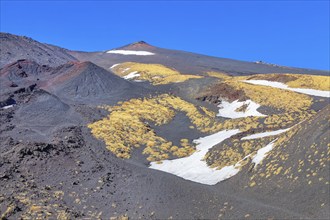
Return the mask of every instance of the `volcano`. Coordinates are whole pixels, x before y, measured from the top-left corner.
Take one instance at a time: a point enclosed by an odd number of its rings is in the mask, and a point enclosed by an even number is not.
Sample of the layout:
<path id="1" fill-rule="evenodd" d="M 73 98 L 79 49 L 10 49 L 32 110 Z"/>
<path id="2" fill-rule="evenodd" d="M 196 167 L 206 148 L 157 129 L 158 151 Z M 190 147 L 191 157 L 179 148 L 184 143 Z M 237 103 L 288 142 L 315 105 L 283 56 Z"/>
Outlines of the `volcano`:
<path id="1" fill-rule="evenodd" d="M 37 219 L 41 218 L 78 219 L 302 219 L 330 219 L 329 180 L 329 119 L 330 78 L 328 71 L 307 69 L 256 62 L 234 60 L 157 47 L 142 41 L 111 49 L 93 52 L 74 51 L 35 41 L 30 38 L 0 32 L 1 45 L 0 87 L 0 219 Z"/>

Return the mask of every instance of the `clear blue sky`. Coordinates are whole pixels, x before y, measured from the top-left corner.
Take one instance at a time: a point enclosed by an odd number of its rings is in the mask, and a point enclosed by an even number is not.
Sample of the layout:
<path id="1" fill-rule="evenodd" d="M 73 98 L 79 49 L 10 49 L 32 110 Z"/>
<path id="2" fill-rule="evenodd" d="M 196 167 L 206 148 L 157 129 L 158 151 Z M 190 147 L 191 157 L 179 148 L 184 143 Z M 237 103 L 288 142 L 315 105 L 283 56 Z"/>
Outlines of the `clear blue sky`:
<path id="1" fill-rule="evenodd" d="M 139 2 L 131 1 L 1 1 L 1 31 L 21 35 L 29 36 L 39 41 L 49 43 L 74 50 L 93 51 L 105 50 L 121 46 L 136 41 L 143 40 L 153 45 L 161 47 L 188 51 L 220 57 L 251 61 L 261 60 L 282 65 L 329 70 L 329 1 L 203 1 L 167 1 L 159 2 L 143 1 Z"/>

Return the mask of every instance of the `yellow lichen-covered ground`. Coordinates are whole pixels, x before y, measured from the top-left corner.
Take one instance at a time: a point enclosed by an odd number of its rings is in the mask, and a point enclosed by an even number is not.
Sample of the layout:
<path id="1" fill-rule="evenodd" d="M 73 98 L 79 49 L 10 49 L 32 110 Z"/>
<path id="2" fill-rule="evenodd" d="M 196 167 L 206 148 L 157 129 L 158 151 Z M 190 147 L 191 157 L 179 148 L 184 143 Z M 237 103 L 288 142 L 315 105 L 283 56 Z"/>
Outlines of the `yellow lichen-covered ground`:
<path id="1" fill-rule="evenodd" d="M 293 129 L 280 136 L 275 143 L 274 148 L 268 155 L 271 160 L 266 164 L 258 169 L 256 169 L 250 179 L 250 187 L 254 186 L 253 182 L 258 182 L 258 186 L 265 181 L 260 181 L 260 177 L 265 180 L 273 178 L 280 177 L 276 179 L 278 187 L 281 183 L 281 182 L 288 179 L 293 183 L 307 184 L 309 185 L 321 183 L 329 185 L 328 177 L 322 175 L 321 170 L 326 168 L 329 163 L 330 159 L 329 137 L 327 136 L 321 139 L 319 143 L 314 143 L 310 146 L 303 142 L 299 142 L 295 147 L 294 151 L 298 152 L 303 151 L 304 153 L 300 159 L 295 158 L 294 155 L 289 153 L 285 149 L 293 140 L 295 134 L 304 128 L 298 126 Z M 286 164 L 290 164 L 290 166 L 284 165 Z"/>
<path id="2" fill-rule="evenodd" d="M 243 90 L 245 94 L 248 98 L 261 105 L 266 106 L 272 107 L 281 110 L 290 111 L 302 111 L 306 110 L 311 106 L 312 102 L 312 98 L 307 95 L 301 94 L 287 90 L 283 90 L 266 86 L 254 85 L 242 82 L 235 80 L 229 80 L 225 82 L 230 85 L 239 90 Z"/>
<path id="3" fill-rule="evenodd" d="M 183 74 L 173 69 L 172 69 L 160 64 L 147 64 L 131 62 L 127 62 L 118 65 L 113 68 L 112 69 L 113 72 L 122 77 L 127 75 L 132 72 L 136 72 L 141 75 L 135 78 L 135 79 L 139 80 L 143 80 L 151 82 L 154 85 L 167 84 L 172 83 L 183 82 L 189 79 L 195 79 L 202 78 L 202 76 Z"/>
<path id="4" fill-rule="evenodd" d="M 226 166 L 232 165 L 237 163 L 250 154 L 250 158 L 260 149 L 264 147 L 274 139 L 274 137 L 266 137 L 262 138 L 247 140 L 242 140 L 239 138 L 231 138 L 221 145 L 221 148 L 209 152 L 204 156 L 211 168 L 212 167 L 216 167 L 218 170 Z"/>
<path id="5" fill-rule="evenodd" d="M 297 183 L 310 185 L 317 184 L 324 184 L 329 185 L 328 177 L 324 175 L 324 170 L 329 162 L 330 149 L 329 138 L 329 133 L 320 133 L 319 142 L 306 145 L 306 138 L 302 137 L 301 134 L 310 135 L 310 133 L 305 134 L 308 127 L 306 124 L 316 124 L 321 131 L 326 129 L 327 125 L 320 123 L 321 120 L 315 121 L 315 118 L 310 115 L 300 119 L 300 121 L 305 121 L 305 125 L 299 124 L 293 127 L 288 131 L 278 135 L 248 140 L 242 140 L 241 137 L 234 137 L 225 141 L 222 145 L 206 154 L 205 159 L 211 167 L 215 167 L 220 169 L 226 166 L 235 164 L 240 161 L 241 166 L 249 165 L 251 174 L 250 181 L 246 187 L 252 187 L 259 186 L 267 180 L 275 182 L 278 187 L 281 187 L 281 183 L 287 179 L 293 184 Z M 250 162 L 257 151 L 274 141 L 273 148 L 267 155 L 268 160 L 267 163 L 261 162 L 261 165 L 256 166 Z M 295 157 L 295 154 L 299 154 L 303 157 Z M 299 132 L 299 139 L 294 136 Z M 277 117 L 273 116 L 272 120 L 276 120 Z M 271 121 L 268 116 L 268 123 Z M 325 117 L 329 118 L 329 114 Z"/>
<path id="6" fill-rule="evenodd" d="M 328 76 L 318 76 L 304 75 L 300 75 L 297 80 L 291 81 L 286 84 L 289 86 L 295 88 L 308 88 L 320 90 L 330 90 L 330 77 Z"/>
<path id="7" fill-rule="evenodd" d="M 7 208 L 5 212 L 0 215 L 0 219 L 7 219 L 13 212 L 17 212 L 17 209 L 22 209 L 22 213 L 20 213 L 19 219 L 54 219 L 63 220 L 74 219 L 74 216 L 66 204 L 63 199 L 64 191 L 58 191 L 52 192 L 48 190 L 40 189 L 39 188 L 38 193 L 32 192 L 28 189 L 24 189 L 24 191 L 17 194 L 13 196 L 16 202 L 11 203 Z M 99 211 L 88 211 L 85 217 L 88 219 L 99 219 L 103 212 Z M 75 199 L 75 201 L 80 201 L 78 193 L 73 192 L 68 195 L 70 199 Z M 92 208 L 92 206 L 88 206 L 84 204 L 84 208 Z M 56 195 L 58 192 L 61 196 Z"/>
<path id="8" fill-rule="evenodd" d="M 301 84 L 301 80 L 308 79 L 305 84 L 312 85 L 316 88 L 324 88 L 324 82 L 329 82 L 322 77 L 293 75 L 284 74 L 280 76 L 275 74 L 233 77 L 224 73 L 208 72 L 209 76 L 220 78 L 222 83 L 232 90 L 240 91 L 246 99 L 250 99 L 263 106 L 278 110 L 283 113 L 271 114 L 265 117 L 248 117 L 232 119 L 227 119 L 221 122 L 217 118 L 215 113 L 202 106 L 196 106 L 178 97 L 165 94 L 143 99 L 134 99 L 124 102 L 120 102 L 115 106 L 102 106 L 109 111 L 108 117 L 88 125 L 94 136 L 105 141 L 107 148 L 120 158 L 129 158 L 133 149 L 139 147 L 144 147 L 143 154 L 148 155 L 148 161 L 159 161 L 173 157 L 185 157 L 195 152 L 195 146 L 183 137 L 178 147 L 163 137 L 158 136 L 150 127 L 149 122 L 158 126 L 169 123 L 178 112 L 184 112 L 193 125 L 188 127 L 208 134 L 227 129 L 239 129 L 243 132 L 250 133 L 276 130 L 290 127 L 311 117 L 315 112 L 310 108 L 314 101 L 310 96 L 290 91 L 264 86 L 245 83 L 241 80 L 256 78 L 260 79 L 275 80 L 274 77 L 281 82 Z M 256 140 L 247 140 L 243 141 L 234 138 L 222 147 L 222 151 L 215 156 L 215 152 L 209 152 L 205 157 L 211 166 L 219 168 L 237 163 L 249 154 L 253 155 L 262 147 L 274 139 L 264 138 Z M 141 80 L 147 80 L 156 85 L 174 82 L 179 79 L 185 81 L 189 75 L 182 75 L 177 71 L 158 64 L 145 64 L 128 62 L 113 67 L 114 71 L 119 75 L 123 76 L 135 71 L 139 72 Z M 236 111 L 245 111 L 247 106 L 243 106 Z M 277 145 L 285 134 L 283 134 L 276 143 Z"/>
<path id="9" fill-rule="evenodd" d="M 206 74 L 222 79 L 222 83 L 226 84 L 230 87 L 243 92 L 247 99 L 250 99 L 259 104 L 263 106 L 267 106 L 272 107 L 277 109 L 291 112 L 294 111 L 305 111 L 310 107 L 312 103 L 312 99 L 310 96 L 298 93 L 291 91 L 274 88 L 266 86 L 256 85 L 245 83 L 241 80 L 253 79 L 257 79 L 254 77 L 266 77 L 269 75 L 263 74 L 264 75 L 243 76 L 235 77 L 229 76 L 223 73 L 209 72 Z M 315 77 L 315 81 L 320 82 L 318 76 L 308 76 L 314 79 Z M 256 78 L 259 79 L 265 79 L 263 78 Z M 326 78 L 330 79 L 330 77 Z"/>
<path id="10" fill-rule="evenodd" d="M 198 129 L 202 130 L 210 125 L 212 120 L 206 115 L 202 115 L 198 109 L 194 105 L 174 96 L 166 95 L 161 95 L 153 98 L 133 99 L 113 107 L 103 107 L 110 111 L 109 116 L 88 126 L 91 129 L 94 136 L 104 140 L 108 149 L 113 152 L 116 156 L 123 158 L 129 158 L 131 150 L 135 147 L 145 146 L 143 153 L 149 155 L 148 160 L 153 161 L 157 161 L 169 158 L 170 155 L 180 157 L 190 155 L 194 150 L 194 146 L 185 139 L 181 141 L 181 146 L 175 146 L 164 138 L 157 136 L 147 123 L 151 122 L 158 126 L 169 122 L 173 118 L 177 111 L 184 112 Z"/>
<path id="11" fill-rule="evenodd" d="M 207 75 L 213 77 L 215 77 L 221 79 L 228 79 L 232 78 L 232 77 L 225 73 L 220 72 L 210 71 L 211 72 L 206 72 Z"/>
<path id="12" fill-rule="evenodd" d="M 286 84 L 290 87 L 295 88 L 304 88 L 320 90 L 330 90 L 330 77 L 328 76 L 311 75 L 295 74 L 258 74 L 256 75 L 240 77 L 238 78 L 240 79 L 247 80 L 251 79 L 258 80 L 267 80 L 281 82 Z"/>
<path id="13" fill-rule="evenodd" d="M 258 74 L 246 76 L 235 76 L 237 77 L 229 76 L 228 74 L 220 72 L 207 72 L 206 74 L 210 76 L 218 78 L 224 80 L 233 80 L 237 81 L 248 80 L 266 80 L 280 82 L 285 84 L 293 88 L 303 88 L 321 90 L 330 91 L 330 76 L 311 75 L 303 74 L 278 73 L 268 74 Z"/>
<path id="14" fill-rule="evenodd" d="M 113 107 L 107 106 L 101 107 L 107 109 L 110 113 L 106 118 L 88 125 L 94 136 L 105 141 L 107 148 L 120 158 L 129 158 L 132 148 L 145 146 L 143 153 L 149 155 L 148 160 L 153 161 L 157 161 L 169 158 L 169 156 L 183 157 L 191 154 L 195 149 L 192 143 L 189 143 L 187 139 L 183 139 L 180 146 L 175 146 L 164 138 L 157 136 L 147 123 L 151 122 L 158 126 L 169 122 L 178 111 L 184 112 L 194 126 L 199 130 L 203 132 L 214 132 L 223 129 L 231 129 L 239 127 L 243 130 L 249 129 L 254 126 L 258 126 L 258 117 L 252 118 L 237 119 L 229 120 L 223 123 L 217 123 L 215 119 L 215 113 L 203 107 L 198 107 L 177 97 L 164 94 L 153 98 L 135 99 L 125 102 Z"/>
<path id="15" fill-rule="evenodd" d="M 249 131 L 253 129 L 279 129 L 285 127 L 291 126 L 300 121 L 313 114 L 313 112 L 305 111 L 287 113 L 270 115 L 267 117 L 251 117 L 232 119 L 228 119 L 221 123 L 216 118 L 215 113 L 203 107 L 198 107 L 178 97 L 165 94 L 151 98 L 137 99 L 131 100 L 112 107 L 108 106 L 102 106 L 110 112 L 106 118 L 88 125 L 94 136 L 105 141 L 107 148 L 120 158 L 129 158 L 133 148 L 144 146 L 143 153 L 148 155 L 148 161 L 159 161 L 167 159 L 171 156 L 178 157 L 182 157 L 190 155 L 195 149 L 194 145 L 184 138 L 181 142 L 181 146 L 175 146 L 170 142 L 164 138 L 157 135 L 150 127 L 148 123 L 153 123 L 158 126 L 170 122 L 175 115 L 177 111 L 184 112 L 196 129 L 206 133 L 213 133 L 220 130 L 227 129 L 239 129 L 242 131 Z"/>

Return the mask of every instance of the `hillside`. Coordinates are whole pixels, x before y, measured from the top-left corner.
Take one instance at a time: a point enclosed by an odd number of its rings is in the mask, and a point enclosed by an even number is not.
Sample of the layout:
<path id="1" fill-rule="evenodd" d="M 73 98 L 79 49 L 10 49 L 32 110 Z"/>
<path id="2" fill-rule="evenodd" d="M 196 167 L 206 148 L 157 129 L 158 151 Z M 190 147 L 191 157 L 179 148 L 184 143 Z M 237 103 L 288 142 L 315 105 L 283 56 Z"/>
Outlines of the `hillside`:
<path id="1" fill-rule="evenodd" d="M 293 73 L 306 74 L 325 75 L 330 74 L 326 71 L 323 71 L 297 68 L 256 62 L 249 62 L 223 58 L 214 57 L 182 51 L 173 50 L 156 47 L 142 41 L 107 51 L 89 52 L 69 51 L 70 54 L 79 60 L 84 61 L 90 61 L 106 69 L 110 68 L 112 65 L 125 62 L 151 63 L 160 64 L 174 68 L 183 73 L 196 74 L 203 74 L 204 72 L 213 71 L 226 73 L 232 75 L 245 75 L 261 73 Z M 143 51 L 152 53 L 154 55 L 124 55 L 116 53 L 108 53 L 116 50 L 124 50 Z"/>
<path id="2" fill-rule="evenodd" d="M 233 60 L 159 48 L 142 41 L 102 52 L 76 52 L 37 42 L 29 38 L 2 33 L 1 53 L 8 54 L 1 59 L 0 76 L 0 219 L 48 219 L 266 219 L 330 219 L 329 182 L 330 156 L 329 145 L 330 77 L 328 72 Z"/>
<path id="3" fill-rule="evenodd" d="M 64 51 L 63 49 L 38 42 L 30 38 L 26 37 L 13 35 L 8 33 L 4 33 L 0 32 L 0 53 L 1 57 L 0 64 L 0 68 L 7 64 L 15 62 L 22 59 L 28 59 L 34 61 L 38 63 L 47 65 L 52 66 L 56 66 L 67 62 L 76 60 L 74 57 Z"/>
<path id="4" fill-rule="evenodd" d="M 54 78 L 46 81 L 42 87 L 57 95 L 63 99 L 69 99 L 74 102 L 93 103 L 109 103 L 127 99 L 129 97 L 143 96 L 147 91 L 147 90 L 123 79 L 112 73 L 90 62 L 78 62 L 76 63 L 68 64 L 60 67 L 53 72 Z"/>

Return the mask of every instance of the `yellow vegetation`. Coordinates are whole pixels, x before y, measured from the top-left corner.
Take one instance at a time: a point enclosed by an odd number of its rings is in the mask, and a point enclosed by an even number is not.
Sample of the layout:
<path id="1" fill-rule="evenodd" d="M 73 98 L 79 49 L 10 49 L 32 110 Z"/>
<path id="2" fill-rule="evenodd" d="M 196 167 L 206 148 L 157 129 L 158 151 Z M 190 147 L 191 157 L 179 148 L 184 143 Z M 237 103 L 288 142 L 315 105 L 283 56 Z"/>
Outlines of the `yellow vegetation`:
<path id="1" fill-rule="evenodd" d="M 243 104 L 243 105 L 235 110 L 237 112 L 246 112 L 247 108 L 248 108 L 249 104 Z"/>
<path id="2" fill-rule="evenodd" d="M 216 113 L 211 111 L 204 107 L 198 107 L 177 97 L 165 94 L 150 98 L 134 99 L 124 102 L 119 102 L 117 106 L 102 106 L 110 112 L 107 118 L 88 125 L 94 136 L 105 141 L 106 147 L 118 157 L 123 158 L 129 158 L 133 148 L 144 147 L 143 154 L 148 155 L 148 161 L 159 161 L 173 157 L 186 157 L 194 152 L 195 146 L 184 139 L 180 142 L 180 146 L 175 146 L 169 141 L 157 135 L 149 125 L 150 122 L 158 126 L 169 123 L 178 111 L 185 113 L 193 125 L 188 127 L 192 129 L 196 128 L 202 132 L 211 133 L 226 129 L 239 129 L 243 132 L 272 130 L 287 128 L 311 117 L 315 112 L 310 109 L 312 98 L 306 95 L 270 87 L 248 84 L 240 81 L 252 77 L 232 77 L 223 73 L 210 72 L 206 74 L 222 79 L 222 82 L 239 91 L 244 92 L 245 96 L 263 106 L 271 107 L 279 110 L 284 113 L 271 115 L 264 117 L 249 117 L 233 119 L 228 119 L 220 123 L 216 118 Z M 263 139 L 242 141 L 234 138 L 231 143 L 223 144 L 221 152 L 209 152 L 204 158 L 212 162 L 210 166 L 219 168 L 236 163 L 249 154 L 253 154 L 272 140 L 268 138 Z M 141 75 L 138 79 L 149 81 L 156 85 L 169 83 L 179 79 L 184 81 L 188 75 L 181 75 L 177 71 L 158 64 L 145 64 L 128 62 L 116 66 L 113 71 L 122 76 L 137 70 Z M 319 89 L 325 87 L 321 80 L 326 78 L 320 77 L 291 75 L 284 80 L 290 80 L 298 85 L 302 79 L 311 79 L 310 81 L 306 80 L 306 85 L 313 85 Z M 270 79 L 271 75 L 253 75 L 259 79 Z M 281 169 L 276 166 L 272 169 L 273 173 L 280 173 Z M 276 143 L 277 145 L 287 137 L 283 134 Z M 248 106 L 243 106 L 236 111 L 245 111 Z M 266 177 L 271 174 L 264 173 Z"/>
<path id="3" fill-rule="evenodd" d="M 171 154 L 178 157 L 190 155 L 194 150 L 194 146 L 188 143 L 188 140 L 184 139 L 181 142 L 181 147 L 173 146 L 172 143 L 156 135 L 154 131 L 149 126 L 148 122 L 151 122 L 158 126 L 169 122 L 174 116 L 176 111 L 182 111 L 188 116 L 197 129 L 203 130 L 212 124 L 212 119 L 206 115 L 202 114 L 194 105 L 174 96 L 166 95 L 161 95 L 154 98 L 134 99 L 113 107 L 102 107 L 110 111 L 109 116 L 88 126 L 91 130 L 94 136 L 105 141 L 107 148 L 120 158 L 130 158 L 131 149 L 135 147 L 146 146 L 142 153 L 149 155 L 148 161 L 157 161 L 169 158 Z M 208 114 L 212 115 L 210 111 Z"/>
<path id="4" fill-rule="evenodd" d="M 218 169 L 235 164 L 243 160 L 243 158 L 249 155 L 251 156 L 255 154 L 258 150 L 264 147 L 274 139 L 274 137 L 266 137 L 262 138 L 247 140 L 242 140 L 239 138 L 233 138 L 228 140 L 224 143 L 218 148 L 208 152 L 205 157 L 211 167 L 215 167 Z M 248 160 L 246 160 L 242 166 L 247 164 Z"/>
<path id="5" fill-rule="evenodd" d="M 273 150 L 269 154 L 269 159 L 262 169 L 257 169 L 254 174 L 250 179 L 252 184 L 257 178 L 263 178 L 267 179 L 271 178 L 275 175 L 281 176 L 281 178 L 276 180 L 278 185 L 280 185 L 282 180 L 286 178 L 292 181 L 296 181 L 300 184 L 306 184 L 311 185 L 318 181 L 327 184 L 328 176 L 319 176 L 323 174 L 322 170 L 326 169 L 328 162 L 330 153 L 329 148 L 325 147 L 329 142 L 329 136 L 325 136 L 323 139 L 319 138 L 320 142 L 314 143 L 307 147 L 306 144 L 303 140 L 295 144 L 296 152 L 302 149 L 304 153 L 304 158 L 298 159 L 282 149 L 288 146 L 292 141 L 296 142 L 295 135 L 298 131 L 301 132 L 306 129 L 306 125 L 299 124 L 287 132 L 279 136 L 274 145 Z M 305 123 L 312 123 L 313 121 L 309 118 L 307 118 Z M 265 182 L 265 180 L 262 181 L 258 180 L 258 182 Z M 287 167 L 288 162 L 291 166 Z M 325 127 L 327 125 L 321 125 Z M 270 180 L 274 182 L 274 179 Z"/>
<path id="6" fill-rule="evenodd" d="M 216 115 L 216 113 L 211 111 L 206 108 L 202 106 L 200 107 L 207 116 L 214 118 Z"/>
<path id="7" fill-rule="evenodd" d="M 141 75 L 135 78 L 135 79 L 148 81 L 152 83 L 154 85 L 167 84 L 172 83 L 183 82 L 189 79 L 195 79 L 202 78 L 202 76 L 183 74 L 173 69 L 172 69 L 160 64 L 148 64 L 129 62 L 125 62 L 127 63 L 118 64 L 120 65 L 116 66 L 112 69 L 117 75 L 122 76 L 128 75 L 130 73 L 135 71 L 139 73 Z"/>
<path id="8" fill-rule="evenodd" d="M 225 73 L 219 72 L 210 71 L 210 72 L 205 73 L 209 76 L 218 78 L 223 79 L 229 79 L 232 77 L 230 76 L 229 75 Z"/>
<path id="9" fill-rule="evenodd" d="M 150 161 L 157 161 L 170 158 L 170 155 L 180 157 L 189 156 L 196 148 L 185 139 L 181 140 L 181 147 L 173 146 L 172 143 L 161 137 L 157 136 L 153 130 L 149 126 L 148 122 L 151 122 L 158 126 L 169 122 L 173 118 L 177 111 L 184 112 L 197 129 L 203 132 L 213 132 L 225 129 L 230 129 L 239 128 L 242 130 L 248 130 L 252 128 L 257 128 L 259 117 L 253 117 L 227 120 L 223 123 L 217 123 L 215 119 L 215 113 L 210 111 L 203 107 L 200 108 L 202 111 L 192 104 L 177 97 L 164 94 L 153 98 L 135 99 L 125 102 L 113 107 L 107 106 L 101 107 L 111 112 L 106 118 L 88 125 L 94 136 L 105 141 L 107 148 L 118 157 L 123 158 L 129 158 L 132 149 L 141 146 L 145 146 L 143 153 L 149 155 L 147 159 Z"/>
<path id="10" fill-rule="evenodd" d="M 312 103 L 312 98 L 306 95 L 286 90 L 281 90 L 281 89 L 264 86 L 249 84 L 235 80 L 230 80 L 225 82 L 232 86 L 238 90 L 243 90 L 246 96 L 261 105 L 273 107 L 277 109 L 288 111 L 303 111 L 308 109 Z"/>
<path id="11" fill-rule="evenodd" d="M 263 106 L 267 106 L 288 112 L 297 111 L 305 111 L 310 107 L 312 103 L 312 99 L 310 96 L 298 93 L 292 91 L 275 88 L 266 86 L 250 84 L 242 82 L 242 80 L 255 79 L 273 80 L 277 79 L 279 81 L 288 80 L 292 80 L 287 84 L 293 87 L 311 88 L 320 89 L 325 89 L 329 90 L 330 84 L 330 77 L 326 76 L 313 76 L 309 75 L 287 74 L 263 74 L 248 76 L 230 76 L 223 73 L 215 72 L 207 72 L 208 75 L 222 79 L 222 84 L 225 84 L 232 90 L 240 91 L 244 93 L 245 99 L 250 99 L 259 104 Z M 244 111 L 244 108 L 237 110 L 240 111 Z"/>
<path id="12" fill-rule="evenodd" d="M 276 81 L 284 83 L 293 88 L 306 88 L 320 90 L 330 90 L 330 77 L 328 76 L 311 75 L 299 74 L 282 74 L 276 73 L 278 74 L 260 74 L 249 76 L 239 77 L 239 79 L 250 79 L 265 80 Z"/>
<path id="13" fill-rule="evenodd" d="M 180 111 L 185 113 L 195 127 L 202 132 L 213 133 L 220 130 L 227 129 L 239 129 L 242 131 L 248 131 L 252 129 L 278 129 L 290 126 L 300 121 L 309 117 L 313 113 L 306 111 L 295 112 L 271 115 L 267 117 L 250 117 L 233 119 L 229 119 L 221 123 L 217 121 L 215 113 L 208 110 L 204 107 L 197 107 L 192 104 L 177 97 L 164 94 L 153 98 L 135 99 L 125 102 L 120 103 L 116 106 L 103 106 L 102 108 L 107 109 L 110 113 L 106 118 L 88 125 L 94 136 L 105 141 L 107 148 L 118 157 L 123 158 L 129 158 L 133 148 L 144 146 L 143 154 L 148 154 L 148 161 L 158 161 L 168 159 L 171 155 L 177 157 L 182 157 L 187 156 L 194 152 L 195 147 L 184 139 L 181 142 L 181 146 L 175 146 L 164 138 L 159 136 L 150 128 L 149 123 L 153 123 L 158 126 L 168 123 L 175 116 L 176 112 Z M 225 157 L 236 153 L 229 150 L 226 152 L 224 151 L 221 155 Z M 234 158 L 236 162 L 244 157 L 243 153 L 230 158 Z M 221 164 L 215 163 L 217 167 L 227 164 L 230 162 L 224 159 Z M 243 146 L 245 155 L 250 152 Z M 254 150 L 258 149 L 255 146 Z"/>
<path id="14" fill-rule="evenodd" d="M 14 212 L 15 206 L 16 205 L 12 204 L 10 205 L 9 205 L 5 211 L 1 214 L 0 219 L 7 219 L 8 217 L 9 216 Z"/>
<path id="15" fill-rule="evenodd" d="M 299 75 L 298 79 L 293 81 L 288 82 L 287 85 L 294 88 L 308 88 L 320 90 L 330 90 L 330 77 L 328 76 L 321 76 L 303 75 Z"/>

